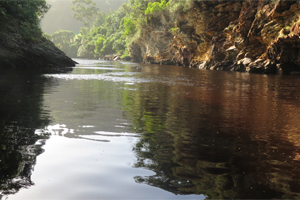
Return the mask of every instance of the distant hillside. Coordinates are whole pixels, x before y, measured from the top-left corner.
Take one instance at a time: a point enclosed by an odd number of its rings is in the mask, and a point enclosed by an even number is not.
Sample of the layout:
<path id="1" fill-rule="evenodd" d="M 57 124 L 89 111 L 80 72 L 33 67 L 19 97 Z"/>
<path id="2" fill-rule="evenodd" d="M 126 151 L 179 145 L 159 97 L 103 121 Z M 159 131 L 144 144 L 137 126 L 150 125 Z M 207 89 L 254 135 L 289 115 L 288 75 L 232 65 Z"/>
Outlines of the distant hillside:
<path id="1" fill-rule="evenodd" d="M 43 31 L 48 34 L 53 34 L 55 31 L 60 30 L 70 30 L 75 32 L 79 32 L 80 28 L 84 24 L 72 18 L 74 12 L 70 9 L 73 5 L 71 0 L 47 0 L 47 1 L 51 6 L 51 8 L 42 20 L 41 25 Z M 128 1 L 126 0 L 94 0 L 94 2 L 96 2 L 98 7 L 100 11 L 116 10 L 124 3 Z"/>

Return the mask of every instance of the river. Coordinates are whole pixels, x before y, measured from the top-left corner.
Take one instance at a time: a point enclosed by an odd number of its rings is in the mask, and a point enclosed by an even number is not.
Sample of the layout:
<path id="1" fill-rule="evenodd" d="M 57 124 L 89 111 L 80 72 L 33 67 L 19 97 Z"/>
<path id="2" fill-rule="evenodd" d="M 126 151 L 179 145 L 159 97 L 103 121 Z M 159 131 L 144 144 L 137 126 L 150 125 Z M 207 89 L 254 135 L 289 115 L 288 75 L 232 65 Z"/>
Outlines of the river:
<path id="1" fill-rule="evenodd" d="M 16 200 L 23 199 L 191 199 L 300 199 L 300 193 L 300 88 L 300 76 L 287 76 L 265 75 L 192 69 L 175 66 L 148 65 L 126 62 L 118 62 L 76 59 L 79 64 L 65 73 L 51 73 L 41 75 L 33 72 L 17 70 L 3 70 L 0 76 L 0 136 L 0 199 Z"/>

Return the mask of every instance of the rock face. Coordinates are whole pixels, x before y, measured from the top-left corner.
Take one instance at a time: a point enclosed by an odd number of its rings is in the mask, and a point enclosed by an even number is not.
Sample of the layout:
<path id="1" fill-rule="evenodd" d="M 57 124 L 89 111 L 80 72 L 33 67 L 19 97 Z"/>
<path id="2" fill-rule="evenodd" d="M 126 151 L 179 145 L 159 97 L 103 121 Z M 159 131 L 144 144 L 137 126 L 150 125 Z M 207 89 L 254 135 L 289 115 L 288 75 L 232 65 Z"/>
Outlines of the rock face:
<path id="1" fill-rule="evenodd" d="M 18 68 L 16 67 L 24 68 L 45 69 L 62 68 L 66 67 L 75 66 L 76 62 L 71 59 L 65 55 L 65 53 L 60 50 L 50 41 L 43 37 L 39 39 L 28 41 L 24 40 L 24 39 L 18 31 L 17 29 L 4 27 L 0 33 L 0 68 Z"/>
<path id="2" fill-rule="evenodd" d="M 174 64 L 204 69 L 221 70 L 242 71 L 256 73 L 291 74 L 300 74 L 300 2 L 291 0 L 262 0 L 254 1 L 250 0 L 238 1 L 226 1 L 222 0 L 214 1 L 202 1 L 192 1 L 187 12 L 176 12 L 178 13 L 163 12 L 158 15 L 154 15 L 148 22 L 147 29 L 144 29 L 141 39 L 137 40 L 131 47 L 130 52 L 135 61 L 142 61 L 146 63 Z"/>

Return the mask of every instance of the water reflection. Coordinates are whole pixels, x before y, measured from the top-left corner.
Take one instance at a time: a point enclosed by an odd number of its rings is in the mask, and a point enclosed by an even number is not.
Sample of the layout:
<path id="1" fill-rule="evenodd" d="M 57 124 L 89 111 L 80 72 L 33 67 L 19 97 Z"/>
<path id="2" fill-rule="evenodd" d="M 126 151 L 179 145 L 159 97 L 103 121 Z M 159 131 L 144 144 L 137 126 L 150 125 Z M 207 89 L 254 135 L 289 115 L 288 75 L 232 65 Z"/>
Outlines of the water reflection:
<path id="1" fill-rule="evenodd" d="M 81 129 L 82 130 L 76 129 L 77 130 L 66 128 L 68 127 L 64 124 L 58 124 L 54 125 L 50 125 L 46 127 L 43 129 L 39 129 L 35 130 L 35 133 L 41 134 L 47 134 L 55 136 L 55 135 L 60 136 L 77 139 L 82 139 L 100 142 L 110 142 L 110 140 L 108 139 L 104 139 L 102 138 L 121 137 L 140 137 L 140 134 L 136 133 L 118 132 L 96 131 L 93 130 L 97 127 L 88 125 L 80 126 L 77 128 L 86 128 L 90 129 L 87 134 L 86 132 Z"/>
<path id="2" fill-rule="evenodd" d="M 31 174 L 35 165 L 37 155 L 41 154 L 43 151 L 42 147 L 48 137 L 48 134 L 36 134 L 35 131 L 37 128 L 41 128 L 47 125 L 50 121 L 47 112 L 41 109 L 42 96 L 45 79 L 38 78 L 31 73 L 26 73 L 21 71 L 7 70 L 2 70 L 0 77 L 0 91 L 1 95 L 0 104 L 0 183 L 0 198 L 1 200 L 3 195 L 13 194 L 17 192 L 22 188 L 30 186 L 34 184 L 31 180 Z"/>
<path id="3" fill-rule="evenodd" d="M 59 83 L 59 87 L 47 87 L 45 93 L 45 104 L 51 109 L 50 113 L 55 122 L 64 124 L 54 124 L 47 127 L 45 131 L 53 135 L 58 135 L 74 139 L 81 139 L 100 142 L 110 142 L 116 137 L 127 137 L 136 136 L 136 133 L 127 133 L 128 120 L 122 117 L 122 112 L 120 109 L 120 103 L 122 99 L 122 86 L 124 81 L 127 82 L 138 80 L 134 77 L 135 73 L 127 70 L 124 66 L 119 63 L 112 64 L 106 61 L 98 61 L 80 60 L 80 64 L 74 70 L 72 74 L 47 74 L 43 76 L 54 85 L 54 82 Z"/>
<path id="4" fill-rule="evenodd" d="M 188 83 L 194 87 L 182 84 L 183 78 L 175 79 L 173 85 L 160 82 L 153 84 L 138 84 L 138 92 L 128 90 L 124 91 L 124 112 L 133 117 L 133 123 L 132 130 L 142 133 L 142 137 L 134 149 L 138 160 L 134 167 L 151 169 L 156 175 L 144 177 L 139 176 L 135 177 L 136 182 L 158 187 L 177 194 L 203 194 L 212 199 L 235 198 L 258 199 L 269 198 L 300 198 L 300 192 L 299 131 L 297 127 L 299 123 L 299 102 L 300 92 L 298 88 L 299 82 L 298 77 L 287 77 L 252 75 L 240 73 L 208 72 L 192 72 L 185 69 L 167 70 L 163 68 L 146 67 L 147 73 L 168 77 L 185 74 L 190 77 Z"/>
<path id="5" fill-rule="evenodd" d="M 195 70 L 173 66 L 142 65 L 96 61 L 86 61 L 67 74 L 48 74 L 42 77 L 30 75 L 7 74 L 0 78 L 0 91 L 4 95 L 0 101 L 1 117 L 0 130 L 1 158 L 1 186 L 2 194 L 14 193 L 23 187 L 32 185 L 31 174 L 38 155 L 47 147 L 46 152 L 39 157 L 39 163 L 36 167 L 35 191 L 41 196 L 34 196 L 38 199 L 50 190 L 55 192 L 49 194 L 48 198 L 59 197 L 63 199 L 86 198 L 120 199 L 124 198 L 139 199 L 147 197 L 166 199 L 195 199 L 203 194 L 208 199 L 238 198 L 259 199 L 300 198 L 300 164 L 299 103 L 300 93 L 298 89 L 300 82 L 297 77 L 255 75 L 251 74 Z M 12 197 L 18 198 L 31 197 L 31 192 L 23 190 L 21 194 Z M 44 181 L 51 178 L 51 183 Z M 46 139 L 48 144 L 43 146 Z M 47 140 L 50 134 L 52 139 Z"/>

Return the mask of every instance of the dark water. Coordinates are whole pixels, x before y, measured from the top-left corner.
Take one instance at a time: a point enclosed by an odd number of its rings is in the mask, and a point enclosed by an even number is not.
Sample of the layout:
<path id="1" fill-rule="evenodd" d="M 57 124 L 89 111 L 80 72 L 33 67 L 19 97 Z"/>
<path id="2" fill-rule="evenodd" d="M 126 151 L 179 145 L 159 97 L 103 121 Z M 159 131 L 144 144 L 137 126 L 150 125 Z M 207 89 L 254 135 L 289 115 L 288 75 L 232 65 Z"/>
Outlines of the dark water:
<path id="1" fill-rule="evenodd" d="M 269 76 L 232 72 L 207 71 L 171 66 L 141 65 L 133 63 L 123 63 L 100 61 L 78 60 L 80 64 L 69 73 L 38 75 L 31 72 L 11 71 L 2 71 L 0 78 L 0 199 L 225 199 L 300 199 L 300 110 L 300 76 Z"/>

